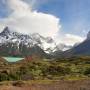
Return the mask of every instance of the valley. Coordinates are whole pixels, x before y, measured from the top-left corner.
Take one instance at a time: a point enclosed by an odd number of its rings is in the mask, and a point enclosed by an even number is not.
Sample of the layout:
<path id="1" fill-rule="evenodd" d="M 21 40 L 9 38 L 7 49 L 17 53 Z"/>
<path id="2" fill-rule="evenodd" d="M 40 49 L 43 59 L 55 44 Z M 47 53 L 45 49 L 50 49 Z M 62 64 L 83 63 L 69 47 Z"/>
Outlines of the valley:
<path id="1" fill-rule="evenodd" d="M 90 19 L 90 0 L 0 0 L 0 90 L 90 90 Z"/>
<path id="2" fill-rule="evenodd" d="M 59 58 L 52 60 L 41 58 L 37 56 L 37 59 L 36 57 L 31 60 L 32 59 L 27 58 L 14 62 L 9 62 L 6 60 L 2 58 L 0 58 L 0 90 L 16 90 L 14 89 L 21 90 L 54 90 L 90 90 L 90 57 L 88 56 L 81 56 L 66 58 Z"/>
<path id="3" fill-rule="evenodd" d="M 61 44 L 57 45 L 53 39 L 49 37 L 43 37 L 37 33 L 35 33 L 31 35 L 26 35 L 16 32 L 11 32 L 7 26 L 0 34 L 1 39 L 0 42 L 0 86 L 0 90 L 16 90 L 14 89 L 21 90 L 42 90 L 43 89 L 48 90 L 89 90 L 90 80 L 90 52 L 89 48 L 90 44 L 89 33 L 88 35 L 86 40 L 85 40 L 81 43 L 73 47 Z"/>
<path id="4" fill-rule="evenodd" d="M 47 60 L 43 58 L 41 58 L 37 56 L 37 58 L 33 56 L 31 60 L 30 56 L 29 58 L 27 58 L 14 62 L 9 62 L 2 58 L 1 57 L 0 64 L 0 81 L 5 81 L 26 80 L 74 80 L 89 79 L 90 77 L 90 57 L 86 56 L 86 57 L 81 56 L 80 58 L 80 56 L 67 58 L 58 58 L 53 60 L 51 59 L 47 59 Z"/>

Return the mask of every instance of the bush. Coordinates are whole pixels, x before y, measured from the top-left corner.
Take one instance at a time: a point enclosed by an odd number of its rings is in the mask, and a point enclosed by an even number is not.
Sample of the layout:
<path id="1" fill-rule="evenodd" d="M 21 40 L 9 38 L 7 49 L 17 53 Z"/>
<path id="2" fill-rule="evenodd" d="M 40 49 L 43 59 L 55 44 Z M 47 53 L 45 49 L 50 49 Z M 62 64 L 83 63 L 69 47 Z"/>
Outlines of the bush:
<path id="1" fill-rule="evenodd" d="M 8 75 L 4 73 L 0 73 L 0 81 L 4 81 L 8 80 Z"/>
<path id="2" fill-rule="evenodd" d="M 16 81 L 11 84 L 14 86 L 16 86 L 21 87 L 25 85 L 24 81 Z"/>
<path id="3" fill-rule="evenodd" d="M 89 75 L 90 73 L 90 68 L 88 68 L 84 71 L 84 75 Z"/>

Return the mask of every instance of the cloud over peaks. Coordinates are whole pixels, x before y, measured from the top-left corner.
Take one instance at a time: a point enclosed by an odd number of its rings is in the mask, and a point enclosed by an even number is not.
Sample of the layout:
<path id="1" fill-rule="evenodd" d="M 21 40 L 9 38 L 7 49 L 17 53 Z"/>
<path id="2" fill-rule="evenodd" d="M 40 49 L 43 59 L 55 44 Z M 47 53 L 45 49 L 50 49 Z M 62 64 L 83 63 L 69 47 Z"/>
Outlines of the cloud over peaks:
<path id="1" fill-rule="evenodd" d="M 39 12 L 35 11 L 33 11 L 31 6 L 25 2 L 21 0 L 7 0 L 7 3 L 6 1 L 8 8 L 9 6 L 9 10 L 11 10 L 11 14 L 6 18 L 3 19 L 2 22 L 3 25 L 6 25 L 12 28 L 13 29 L 17 30 L 18 32 L 25 33 L 33 33 L 37 32 L 41 34 L 42 35 L 48 36 L 52 36 L 56 35 L 58 31 L 59 31 L 61 26 L 60 27 L 60 22 L 59 18 L 56 17 L 52 15 Z"/>
<path id="2" fill-rule="evenodd" d="M 75 43 L 83 41 L 84 39 L 78 36 L 70 34 L 67 34 L 60 36 L 61 24 L 60 19 L 55 16 L 50 14 L 46 14 L 41 12 L 36 12 L 38 11 L 33 10 L 33 5 L 37 5 L 34 3 L 40 2 L 41 4 L 43 3 L 47 3 L 48 1 L 52 1 L 51 0 L 26 0 L 30 2 L 31 2 L 31 4 L 29 3 L 24 2 L 27 1 L 25 0 L 1 0 L 4 1 L 5 5 L 7 5 L 7 9 L 10 13 L 9 12 L 8 17 L 4 18 L 0 18 L 0 31 L 4 26 L 8 26 L 13 30 L 15 30 L 21 33 L 27 33 L 25 34 L 34 33 L 39 33 L 44 36 L 58 37 L 57 42 L 60 42 L 70 45 L 76 44 Z M 58 36 L 59 34 L 59 38 Z"/>

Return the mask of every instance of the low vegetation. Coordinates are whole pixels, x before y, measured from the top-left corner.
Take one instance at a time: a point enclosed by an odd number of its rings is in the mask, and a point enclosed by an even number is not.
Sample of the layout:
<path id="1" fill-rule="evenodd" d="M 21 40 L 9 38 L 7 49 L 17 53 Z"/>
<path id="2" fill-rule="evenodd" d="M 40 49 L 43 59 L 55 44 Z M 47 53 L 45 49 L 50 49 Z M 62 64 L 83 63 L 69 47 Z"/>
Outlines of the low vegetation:
<path id="1" fill-rule="evenodd" d="M 30 61 L 25 59 L 15 63 L 9 63 L 4 61 L 3 64 L 1 61 L 0 64 L 0 81 L 8 81 L 23 80 L 74 80 L 89 79 L 90 77 L 90 57 L 73 57 L 69 58 L 65 58 L 61 59 L 60 58 L 52 60 L 46 60 L 44 59 L 40 60 L 40 58 L 37 60 L 30 60 Z"/>

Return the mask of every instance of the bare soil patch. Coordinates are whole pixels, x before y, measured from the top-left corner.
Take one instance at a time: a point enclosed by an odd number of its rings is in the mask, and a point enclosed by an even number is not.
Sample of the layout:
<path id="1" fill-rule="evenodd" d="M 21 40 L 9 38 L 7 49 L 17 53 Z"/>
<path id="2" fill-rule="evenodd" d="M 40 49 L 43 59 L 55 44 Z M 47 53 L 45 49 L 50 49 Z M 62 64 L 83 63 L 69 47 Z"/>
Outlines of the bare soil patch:
<path id="1" fill-rule="evenodd" d="M 21 85 L 16 85 L 15 87 L 12 83 L 12 85 L 2 85 L 0 86 L 0 90 L 90 90 L 90 80 L 82 80 L 78 81 L 57 81 L 50 84 L 50 83 L 45 84 L 47 83 L 42 84 L 44 83 L 40 84 L 36 83 L 38 84 L 33 84 L 35 83 L 28 85 L 30 84 L 25 85 L 27 84 L 23 85 L 25 84 Z"/>

